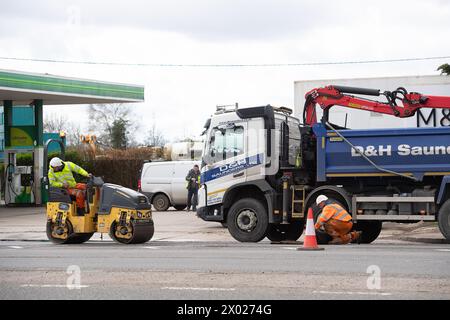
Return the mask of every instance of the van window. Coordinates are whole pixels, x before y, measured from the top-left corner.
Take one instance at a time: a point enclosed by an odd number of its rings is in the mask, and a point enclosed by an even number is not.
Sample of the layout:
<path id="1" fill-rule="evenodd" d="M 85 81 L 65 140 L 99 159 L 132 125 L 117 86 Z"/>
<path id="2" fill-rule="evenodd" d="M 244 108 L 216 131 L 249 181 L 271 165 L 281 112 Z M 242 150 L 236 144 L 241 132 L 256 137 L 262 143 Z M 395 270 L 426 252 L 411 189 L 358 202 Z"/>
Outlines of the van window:
<path id="1" fill-rule="evenodd" d="M 212 130 L 208 155 L 213 163 L 237 156 L 244 153 L 244 128 L 241 126 L 233 126 L 235 127 L 222 129 L 216 128 Z"/>

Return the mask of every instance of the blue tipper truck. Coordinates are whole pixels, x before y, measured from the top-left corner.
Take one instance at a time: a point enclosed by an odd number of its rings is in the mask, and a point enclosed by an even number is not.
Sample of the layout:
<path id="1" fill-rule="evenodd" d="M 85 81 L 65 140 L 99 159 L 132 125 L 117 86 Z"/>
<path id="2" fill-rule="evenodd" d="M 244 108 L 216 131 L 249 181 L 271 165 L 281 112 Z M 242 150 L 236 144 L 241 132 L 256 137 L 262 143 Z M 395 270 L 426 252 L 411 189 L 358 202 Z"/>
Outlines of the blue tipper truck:
<path id="1" fill-rule="evenodd" d="M 205 143 L 201 169 L 202 177 L 197 214 L 204 220 L 226 223 L 230 234 L 240 242 L 257 242 L 266 237 L 273 241 L 297 240 L 302 234 L 308 209 L 312 208 L 316 218 L 320 211 L 315 204 L 316 198 L 322 194 L 345 207 L 352 215 L 355 229 L 363 231 L 361 241 L 366 244 L 374 241 L 380 233 L 384 221 L 407 223 L 422 221 L 438 221 L 440 230 L 446 239 L 450 239 L 450 127 L 354 130 L 336 126 L 328 122 L 329 107 L 336 105 L 405 117 L 413 115 L 418 108 L 450 108 L 450 98 L 425 96 L 400 88 L 393 92 L 368 89 L 333 86 L 323 91 L 315 90 L 308 93 L 303 122 L 292 116 L 289 109 L 269 106 L 235 109 L 220 108 L 205 124 Z M 377 102 L 349 96 L 353 94 L 385 95 L 388 102 Z M 321 122 L 315 120 L 315 107 L 317 103 L 325 111 Z M 327 243 L 330 239 L 326 233 L 317 232 L 318 243 Z"/>
<path id="2" fill-rule="evenodd" d="M 374 238 L 378 235 L 381 221 L 410 222 L 439 220 L 439 208 L 442 214 L 440 225 L 441 231 L 445 237 L 449 239 L 450 181 L 450 127 L 432 128 L 384 129 L 368 130 L 328 130 L 324 124 L 315 124 L 312 129 L 317 139 L 317 183 L 334 183 L 342 185 L 338 188 L 340 196 L 333 195 L 334 191 L 328 190 L 324 193 L 338 199 L 350 209 L 354 222 L 376 226 L 365 231 L 367 237 Z M 328 187 L 321 186 L 322 191 Z M 321 237 L 327 239 L 322 233 Z"/>

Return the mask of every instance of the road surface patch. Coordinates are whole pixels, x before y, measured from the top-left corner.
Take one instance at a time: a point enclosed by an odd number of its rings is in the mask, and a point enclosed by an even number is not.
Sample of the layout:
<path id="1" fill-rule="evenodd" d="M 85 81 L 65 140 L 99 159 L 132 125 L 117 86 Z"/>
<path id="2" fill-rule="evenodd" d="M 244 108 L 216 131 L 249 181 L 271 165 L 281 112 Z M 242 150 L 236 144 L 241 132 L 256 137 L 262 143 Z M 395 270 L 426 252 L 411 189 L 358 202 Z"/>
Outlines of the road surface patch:
<path id="1" fill-rule="evenodd" d="M 49 284 L 24 284 L 19 287 L 27 287 L 44 288 L 68 288 L 68 286 L 67 285 Z M 87 288 L 90 286 L 88 285 L 77 285 L 76 288 Z"/>
<path id="2" fill-rule="evenodd" d="M 237 289 L 233 288 L 216 288 L 198 287 L 163 287 L 160 289 L 165 290 L 183 290 L 202 291 L 234 291 Z"/>
<path id="3" fill-rule="evenodd" d="M 375 295 L 388 296 L 392 295 L 392 293 L 384 292 L 361 292 L 343 291 L 313 291 L 313 293 L 327 294 L 340 295 Z"/>

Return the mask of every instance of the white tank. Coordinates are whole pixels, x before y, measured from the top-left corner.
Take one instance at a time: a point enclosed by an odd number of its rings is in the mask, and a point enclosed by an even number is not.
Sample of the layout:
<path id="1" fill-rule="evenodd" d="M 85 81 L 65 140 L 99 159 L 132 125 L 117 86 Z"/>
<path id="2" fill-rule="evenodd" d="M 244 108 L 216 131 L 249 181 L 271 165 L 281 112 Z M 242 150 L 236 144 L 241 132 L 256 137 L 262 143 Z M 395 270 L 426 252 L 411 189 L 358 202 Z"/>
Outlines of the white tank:
<path id="1" fill-rule="evenodd" d="M 203 141 L 199 140 L 193 140 L 195 141 L 182 142 L 178 142 L 166 144 L 164 148 L 165 150 L 165 159 L 175 161 L 184 160 L 201 160 L 203 145 Z"/>

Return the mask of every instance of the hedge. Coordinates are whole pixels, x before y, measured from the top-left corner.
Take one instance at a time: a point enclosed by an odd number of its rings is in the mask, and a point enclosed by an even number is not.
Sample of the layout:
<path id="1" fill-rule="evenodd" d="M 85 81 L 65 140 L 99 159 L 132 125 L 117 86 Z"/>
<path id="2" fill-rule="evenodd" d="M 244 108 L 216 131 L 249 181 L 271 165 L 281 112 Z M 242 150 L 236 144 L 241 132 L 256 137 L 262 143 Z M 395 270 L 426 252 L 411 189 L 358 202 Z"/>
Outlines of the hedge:
<path id="1" fill-rule="evenodd" d="M 140 171 L 145 160 L 148 160 L 156 157 L 160 158 L 162 154 L 152 148 L 141 148 L 122 150 L 110 150 L 102 152 L 103 154 L 94 158 L 87 149 L 79 148 L 73 148 L 66 151 L 65 156 L 65 161 L 70 161 L 80 166 L 93 175 L 102 177 L 105 182 L 117 184 L 136 190 Z M 17 165 L 22 166 L 33 166 L 32 154 L 17 154 Z M 61 156 L 58 152 L 48 154 L 48 163 L 54 156 Z M 84 182 L 84 178 L 77 175 L 75 177 L 77 181 Z M 4 172 L 4 166 L 0 166 L 0 171 L 2 174 L 1 182 Z M 43 169 L 48 171 L 48 168 Z"/>

